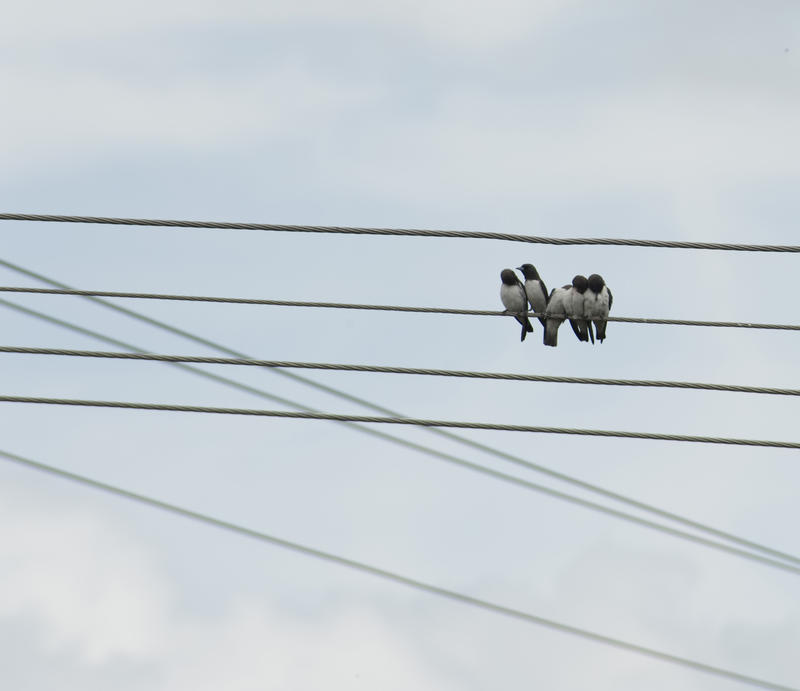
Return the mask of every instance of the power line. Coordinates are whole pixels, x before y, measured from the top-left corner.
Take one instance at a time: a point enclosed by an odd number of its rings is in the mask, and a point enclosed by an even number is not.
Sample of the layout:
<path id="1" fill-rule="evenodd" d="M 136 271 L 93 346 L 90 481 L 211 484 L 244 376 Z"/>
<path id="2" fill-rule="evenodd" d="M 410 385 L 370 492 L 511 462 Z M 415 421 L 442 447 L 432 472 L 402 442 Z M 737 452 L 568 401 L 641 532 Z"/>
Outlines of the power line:
<path id="1" fill-rule="evenodd" d="M 688 527 L 723 539 L 753 550 L 795 563 L 800 563 L 798 557 L 677 514 L 509 453 L 483 443 L 444 429 L 424 428 L 431 433 L 532 471 L 537 472 L 579 488 Z M 361 432 L 460 466 L 513 483 L 512 477 L 421 444 L 388 434 L 372 427 L 350 423 L 341 423 Z M 235 357 L 246 358 L 245 354 L 213 341 L 191 333 L 138 312 L 95 297 L 86 297 L 89 301 L 212 349 Z M 170 363 L 175 367 L 266 399 L 300 410 L 315 411 L 311 408 L 275 395 L 263 390 L 186 364 Z M 20 312 L 120 347 L 139 352 L 145 351 L 122 341 L 11 302 L 0 299 L 0 303 Z M 273 369 L 272 372 L 357 404 L 385 414 L 399 416 L 397 412 L 335 388 L 281 369 Z M 609 514 L 615 511 L 594 503 L 591 507 L 589 502 L 531 483 L 527 483 L 531 489 Z M 72 289 L 68 285 L 0 258 L 0 264 L 14 271 L 59 288 Z M 653 523 L 649 527 L 674 534 L 681 532 Z M 638 517 L 628 514 L 626 520 L 644 525 Z M 685 539 L 692 539 L 689 533 L 683 533 Z M 525 482 L 517 478 L 516 485 Z M 617 512 L 621 518 L 627 514 Z"/>
<path id="2" fill-rule="evenodd" d="M 8 287 L 0 286 L 0 292 L 14 293 L 58 295 L 88 297 L 105 297 L 125 299 L 142 299 L 269 306 L 304 308 L 321 308 L 430 314 L 458 315 L 463 316 L 489 316 L 514 317 L 505 311 L 489 310 L 366 304 L 360 303 L 339 303 L 308 301 L 297 301 L 249 298 L 142 293 L 132 292 L 66 289 L 16 287 Z M 607 321 L 611 322 L 656 325 L 668 325 L 800 331 L 800 325 L 747 322 L 670 319 L 631 317 L 618 317 L 608 316 Z M 544 314 L 528 312 L 530 318 L 547 316 Z"/>
<path id="3" fill-rule="evenodd" d="M 498 614 L 575 636 L 716 676 L 762 688 L 780 691 L 799 691 L 786 686 L 625 641 L 481 599 L 434 585 L 390 571 L 261 532 L 118 487 L 0 450 L 0 455 L 10 461 L 32 469 L 140 503 L 243 536 L 365 573 L 430 594 Z"/>
<path id="4" fill-rule="evenodd" d="M 720 243 L 601 238 L 561 238 L 510 234 L 493 232 L 419 229 L 404 229 L 334 226 L 297 225 L 151 219 L 58 215 L 24 214 L 2 213 L 0 220 L 73 223 L 201 229 L 246 230 L 338 234 L 486 239 L 538 244 L 561 245 L 604 245 L 666 248 L 799 253 L 800 246 Z"/>
<path id="5" fill-rule="evenodd" d="M 511 475 L 471 462 L 459 457 L 366 426 L 353 423 L 341 422 L 341 424 L 364 433 L 477 473 L 587 509 L 697 544 L 786 571 L 798 573 L 800 569 L 787 563 L 800 564 L 800 558 L 672 514 L 666 516 L 678 522 L 707 533 L 716 535 L 736 544 L 785 560 L 779 561 L 745 549 L 741 549 L 630 514 Z M 193 374 L 205 377 L 219 383 L 292 407 L 314 412 L 314 409 L 234 380 L 181 363 L 166 362 L 171 365 Z M 0 299 L 0 303 L 23 313 L 96 339 L 138 351 L 138 347 L 45 314 Z M 642 504 L 636 507 L 646 511 L 649 505 Z M 650 509 L 650 513 L 660 513 L 659 509 Z M 634 505 L 641 503 L 627 500 Z M 574 483 L 582 482 L 573 478 Z"/>
<path id="6" fill-rule="evenodd" d="M 691 382 L 574 377 L 561 376 L 422 368 L 287 361 L 258 359 L 114 352 L 11 346 L 0 346 L 0 353 L 35 355 L 44 355 L 162 362 L 245 366 L 351 372 L 414 375 L 508 381 L 638 387 L 651 388 L 669 388 L 743 393 L 800 396 L 800 389 L 793 389 Z"/>
<path id="7" fill-rule="evenodd" d="M 0 402 L 85 407 L 93 407 L 210 414 L 236 415 L 277 418 L 403 425 L 496 431 L 504 431 L 549 434 L 606 437 L 666 441 L 673 441 L 773 448 L 800 449 L 800 442 L 748 439 L 609 430 L 566 428 L 462 421 L 439 420 L 403 417 L 386 417 L 343 414 L 301 412 L 225 407 L 220 407 L 77 399 L 0 395 Z"/>
<path id="8" fill-rule="evenodd" d="M 797 573 L 800 569 L 787 563 L 762 556 L 756 553 L 734 547 L 630 514 L 474 463 L 461 458 L 366 426 L 343 422 L 341 424 L 378 438 L 498 480 L 622 520 L 697 544 L 786 571 Z M 315 410 L 284 398 L 273 395 L 263 390 L 181 363 L 167 363 L 186 371 L 244 391 L 288 406 L 310 411 Z M 678 516 L 678 521 L 705 532 L 715 534 L 737 544 L 771 555 L 795 564 L 800 564 L 800 558 L 688 520 Z M 0 299 L 0 303 L 24 313 L 94 338 L 132 349 L 136 347 L 87 329 Z"/>

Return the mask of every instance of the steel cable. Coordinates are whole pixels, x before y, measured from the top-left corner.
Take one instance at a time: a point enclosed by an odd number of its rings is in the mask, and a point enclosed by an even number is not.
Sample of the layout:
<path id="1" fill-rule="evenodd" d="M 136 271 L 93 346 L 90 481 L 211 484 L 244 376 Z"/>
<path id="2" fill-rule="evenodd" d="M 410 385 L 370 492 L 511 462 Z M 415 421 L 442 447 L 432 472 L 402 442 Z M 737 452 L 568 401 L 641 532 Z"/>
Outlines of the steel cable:
<path id="1" fill-rule="evenodd" d="M 226 407 L 202 406 L 135 402 L 0 395 L 0 402 L 13 403 L 109 408 L 249 416 L 378 424 L 390 424 L 431 427 L 569 435 L 622 438 L 633 439 L 747 446 L 769 448 L 800 449 L 800 442 L 749 439 L 611 430 L 570 428 L 462 421 L 441 420 L 401 417 L 387 417 L 311 412 L 302 412 Z"/>
<path id="2" fill-rule="evenodd" d="M 550 468 L 445 429 L 424 428 L 434 434 L 524 468 L 629 506 L 723 539 L 750 549 L 798 564 L 800 559 L 796 556 L 711 526 Z M 511 477 L 421 444 L 388 434 L 372 427 L 353 423 L 342 423 L 364 433 L 484 474 L 495 474 L 498 479 L 509 481 Z M 245 354 L 143 314 L 96 297 L 85 297 L 90 301 L 166 331 L 234 357 L 246 358 Z M 170 363 L 174 366 L 194 374 L 300 410 L 314 410 L 306 406 L 275 395 L 264 390 L 186 364 Z M 33 317 L 136 352 L 147 352 L 142 349 L 80 326 L 8 301 L 0 299 L 0 304 Z M 273 368 L 273 372 L 330 394 L 388 415 L 398 415 L 395 411 L 285 370 Z M 0 258 L 0 264 L 16 272 L 62 289 L 71 289 L 72 287 Z M 555 491 L 529 482 L 531 489 L 556 496 Z M 584 501 L 564 494 L 561 498 L 578 504 Z M 614 511 L 594 503 L 595 510 L 609 512 Z M 662 525 L 661 530 L 675 533 L 680 532 Z M 639 522 L 638 517 L 628 514 L 628 521 Z"/>
<path id="3" fill-rule="evenodd" d="M 364 573 L 420 591 L 497 614 L 638 654 L 712 675 L 774 691 L 799 691 L 797 689 L 690 659 L 664 652 L 543 617 L 514 608 L 498 604 L 428 583 L 381 568 L 290 541 L 144 495 L 51 466 L 5 451 L 0 450 L 0 456 L 19 465 L 64 479 L 199 522 L 275 546 Z"/>
<path id="4" fill-rule="evenodd" d="M 276 224 L 154 219 L 62 215 L 1 213 L 0 220 L 72 223 L 177 228 L 232 230 L 249 230 L 312 233 L 453 238 L 486 239 L 538 244 L 561 245 L 596 245 L 691 249 L 800 253 L 800 246 L 700 242 L 602 238 L 564 238 L 522 235 L 493 232 L 423 229 L 412 229 Z"/>
<path id="5" fill-rule="evenodd" d="M 88 297 L 105 297 L 125 299 L 139 299 L 270 306 L 305 308 L 321 308 L 449 315 L 514 317 L 514 314 L 493 310 L 364 304 L 360 303 L 339 303 L 308 301 L 275 300 L 271 299 L 206 296 L 164 294 L 112 291 L 17 287 L 0 286 L 0 292 L 11 293 L 58 295 Z M 800 325 L 750 322 L 693 320 L 634 317 L 622 317 L 608 316 L 607 321 L 621 323 L 756 329 L 800 331 Z M 530 318 L 545 317 L 546 314 L 528 312 Z"/>
<path id="6" fill-rule="evenodd" d="M 579 377 L 440 369 L 329 363 L 304 362 L 260 359 L 116 352 L 15 346 L 0 346 L 0 353 L 34 355 L 43 355 L 179 363 L 245 366 L 351 372 L 431 376 L 490 380 L 634 387 L 653 388 L 663 388 L 793 396 L 800 396 L 800 389 L 692 382 Z"/>

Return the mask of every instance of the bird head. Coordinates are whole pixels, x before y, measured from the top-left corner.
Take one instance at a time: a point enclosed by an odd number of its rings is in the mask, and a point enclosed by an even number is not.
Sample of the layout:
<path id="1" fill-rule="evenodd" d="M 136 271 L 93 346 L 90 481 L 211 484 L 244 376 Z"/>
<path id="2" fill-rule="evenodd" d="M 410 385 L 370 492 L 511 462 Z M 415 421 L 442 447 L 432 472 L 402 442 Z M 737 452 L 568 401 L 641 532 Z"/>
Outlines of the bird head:
<path id="1" fill-rule="evenodd" d="M 572 286 L 578 293 L 583 294 L 587 290 L 588 286 L 588 281 L 586 277 L 582 275 L 576 275 L 573 279 Z"/>
<path id="2" fill-rule="evenodd" d="M 522 273 L 526 280 L 541 280 L 537 270 L 531 263 L 526 263 L 516 268 Z"/>
<path id="3" fill-rule="evenodd" d="M 588 279 L 588 288 L 594 293 L 600 293 L 605 285 L 604 279 L 600 275 L 596 274 L 591 274 Z"/>
<path id="4" fill-rule="evenodd" d="M 501 273 L 501 279 L 502 283 L 509 286 L 514 285 L 519 282 L 517 277 L 513 270 L 509 269 L 504 269 Z"/>

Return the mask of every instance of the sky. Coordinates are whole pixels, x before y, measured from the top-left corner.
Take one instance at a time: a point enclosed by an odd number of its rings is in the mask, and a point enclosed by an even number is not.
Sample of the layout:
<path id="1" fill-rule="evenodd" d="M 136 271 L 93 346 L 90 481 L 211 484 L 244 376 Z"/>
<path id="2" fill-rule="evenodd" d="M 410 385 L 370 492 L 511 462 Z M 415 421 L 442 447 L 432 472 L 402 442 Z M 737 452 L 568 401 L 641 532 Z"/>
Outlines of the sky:
<path id="1" fill-rule="evenodd" d="M 496 0 L 492 3 L 443 0 L 254 2 L 47 0 L 13 4 L 1 25 L 0 211 L 291 224 L 439 228 L 553 236 L 796 244 L 800 173 L 800 8 L 795 2 Z M 703 547 L 473 472 L 337 423 L 2 403 L 0 449 L 260 531 L 555 621 L 788 686 L 800 687 L 800 590 L 797 575 Z M 0 468 L 0 676 L 8 688 L 38 690 L 317 689 L 744 689 L 743 685 L 472 608 L 231 534 L 2 461 Z M 140 228 L 1 221 L 0 286 L 45 286 L 7 263 L 82 289 L 499 310 L 499 271 L 531 261 L 551 289 L 579 274 L 602 273 L 613 293 L 616 316 L 797 323 L 796 255 L 623 247 L 530 245 L 503 241 Z M 578 376 L 691 381 L 800 388 L 794 332 L 611 323 L 603 345 L 582 345 L 565 326 L 557 349 L 542 347 L 540 325 L 522 344 L 515 321 L 502 318 L 120 300 L 120 304 L 256 358 Z M 800 554 L 797 451 L 653 441 L 474 431 L 459 436 L 794 555 Z M 305 371 L 301 376 L 412 417 L 798 441 L 796 397 Z M 164 364 L 5 354 L 0 358 L 1 394 L 279 409 L 286 407 Z M 216 355 L 211 349 L 77 297 L 7 295 L 2 298 L 159 354 Z M 635 514 L 630 508 L 424 430 L 394 426 L 380 430 L 504 473 Z M 205 370 L 325 412 L 368 414 L 373 411 L 268 370 L 206 365 Z M 5 345 L 101 350 L 119 349 L 0 304 Z"/>

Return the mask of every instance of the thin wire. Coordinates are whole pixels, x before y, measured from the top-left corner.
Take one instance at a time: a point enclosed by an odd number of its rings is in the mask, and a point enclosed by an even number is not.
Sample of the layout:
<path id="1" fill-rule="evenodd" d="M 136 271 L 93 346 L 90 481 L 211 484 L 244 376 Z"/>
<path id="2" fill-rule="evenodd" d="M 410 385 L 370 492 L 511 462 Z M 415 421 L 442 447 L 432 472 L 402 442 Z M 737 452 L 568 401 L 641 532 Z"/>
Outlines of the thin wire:
<path id="1" fill-rule="evenodd" d="M 422 368 L 286 361 L 257 359 L 114 352 L 11 346 L 0 346 L 0 353 L 35 355 L 46 355 L 162 362 L 266 367 L 271 368 L 287 368 L 334 371 L 432 376 L 489 380 L 619 386 L 654 388 L 670 388 L 724 392 L 800 396 L 800 389 L 795 389 L 689 382 L 573 377 L 561 376 Z"/>
<path id="2" fill-rule="evenodd" d="M 445 429 L 425 428 L 431 433 L 519 466 L 652 514 L 757 551 L 800 564 L 800 558 L 691 519 L 525 459 Z M 245 354 L 135 311 L 96 297 L 86 297 L 90 301 L 189 340 L 234 357 L 246 358 Z M 494 472 L 484 467 L 422 445 L 386 433 L 371 427 L 342 422 L 370 435 L 485 474 Z M 315 412 L 312 408 L 282 398 L 260 389 L 184 364 L 172 363 L 173 366 L 293 408 Z M 387 415 L 401 416 L 397 412 L 335 388 L 281 369 L 273 369 L 272 372 Z M 26 314 L 124 348 L 140 352 L 146 351 L 115 339 L 11 302 L 0 299 L 0 303 Z M 60 288 L 71 289 L 70 286 L 0 258 L 0 264 L 16 272 Z M 539 486 L 539 491 L 549 492 L 549 489 Z M 636 521 L 632 515 L 628 520 Z"/>
<path id="3" fill-rule="evenodd" d="M 550 434 L 606 437 L 666 441 L 673 441 L 773 448 L 800 449 L 800 442 L 794 442 L 686 435 L 609 430 L 567 428 L 459 421 L 351 415 L 347 414 L 316 413 L 240 408 L 114 401 L 0 395 L 0 402 L 128 409 L 269 417 L 279 418 L 403 425 L 496 431 L 505 431 Z"/>
<path id="4" fill-rule="evenodd" d="M 233 304 L 310 308 L 323 308 L 340 309 L 471 316 L 490 316 L 513 317 L 514 315 L 503 311 L 447 308 L 361 304 L 357 303 L 338 303 L 207 296 L 163 294 L 111 291 L 19 287 L 10 287 L 0 286 L 0 292 L 32 294 L 43 294 L 88 297 L 106 297 L 126 299 L 143 299 Z M 607 321 L 612 322 L 657 325 L 670 325 L 800 331 L 800 325 L 747 322 L 694 320 L 629 317 L 616 317 L 608 316 Z M 543 313 L 528 312 L 530 318 L 546 317 Z"/>
<path id="5" fill-rule="evenodd" d="M 756 553 L 734 547 L 630 514 L 498 471 L 405 439 L 368 427 L 351 423 L 341 422 L 341 424 L 378 438 L 450 463 L 474 472 L 532 491 L 675 537 L 772 567 L 795 573 L 800 571 L 797 567 L 762 556 Z M 314 412 L 313 409 L 248 385 L 185 364 L 168 362 L 168 364 L 215 381 L 288 406 Z M 134 346 L 93 331 L 0 299 L 0 304 L 90 337 L 134 350 Z M 728 540 L 796 564 L 800 564 L 800 558 L 693 522 L 678 516 L 678 521 L 709 533 L 716 533 Z"/>
<path id="6" fill-rule="evenodd" d="M 799 691 L 793 688 L 632 643 L 481 599 L 405 576 L 377 567 L 287 540 L 134 492 L 0 450 L 0 455 L 8 460 L 23 466 L 171 513 L 243 536 L 355 570 L 456 602 L 607 645 L 738 682 L 776 691 Z"/>
<path id="7" fill-rule="evenodd" d="M 401 229 L 335 226 L 295 225 L 228 222 L 151 219 L 83 216 L 3 213 L 0 220 L 72 223 L 202 229 L 247 230 L 339 234 L 487 239 L 550 245 L 603 245 L 691 249 L 799 253 L 800 246 L 719 243 L 600 238 L 562 238 L 520 235 L 492 232 L 418 229 Z"/>

